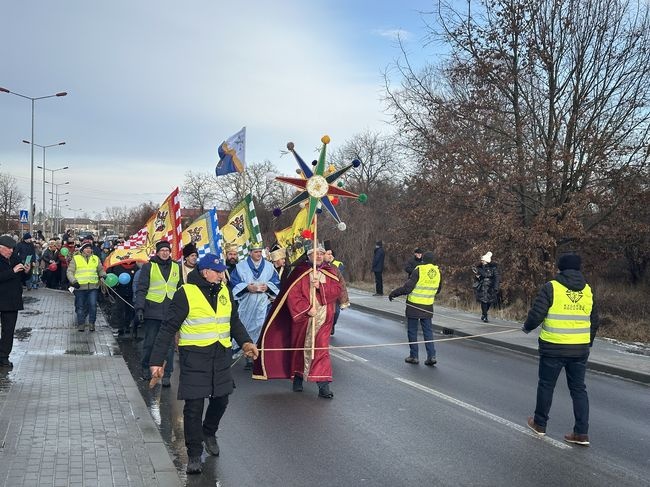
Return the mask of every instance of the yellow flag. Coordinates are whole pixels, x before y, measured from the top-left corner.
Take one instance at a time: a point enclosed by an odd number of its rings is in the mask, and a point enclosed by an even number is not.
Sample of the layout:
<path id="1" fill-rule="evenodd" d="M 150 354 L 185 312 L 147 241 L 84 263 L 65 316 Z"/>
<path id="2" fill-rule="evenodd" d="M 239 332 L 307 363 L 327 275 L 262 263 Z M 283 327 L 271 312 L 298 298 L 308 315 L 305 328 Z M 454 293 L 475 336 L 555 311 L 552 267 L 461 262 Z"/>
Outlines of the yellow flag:
<path id="1" fill-rule="evenodd" d="M 303 237 L 302 233 L 307 227 L 308 212 L 306 207 L 299 211 L 291 226 L 279 231 L 275 231 L 275 235 L 279 246 L 283 247 L 287 249 L 287 258 L 289 263 L 292 263 L 296 261 L 305 253 L 304 242 L 310 240 Z M 309 228 L 313 233 L 314 229 L 313 224 Z"/>

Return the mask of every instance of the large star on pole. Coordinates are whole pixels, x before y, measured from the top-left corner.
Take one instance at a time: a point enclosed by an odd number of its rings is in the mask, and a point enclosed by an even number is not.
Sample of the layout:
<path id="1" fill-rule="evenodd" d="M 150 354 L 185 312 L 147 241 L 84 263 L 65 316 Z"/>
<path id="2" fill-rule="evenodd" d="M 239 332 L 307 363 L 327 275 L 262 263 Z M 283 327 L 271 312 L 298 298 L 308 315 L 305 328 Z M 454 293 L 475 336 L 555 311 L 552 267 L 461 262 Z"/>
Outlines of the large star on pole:
<path id="1" fill-rule="evenodd" d="M 350 169 L 358 166 L 362 163 L 356 159 L 347 166 L 330 174 L 325 175 L 325 165 L 326 147 L 330 140 L 329 136 L 325 135 L 320 139 L 323 144 L 314 173 L 295 150 L 293 142 L 287 143 L 287 148 L 295 157 L 305 178 L 294 178 L 279 176 L 274 179 L 292 185 L 303 190 L 280 209 L 283 211 L 309 199 L 308 226 L 311 225 L 319 203 L 329 211 L 341 229 L 342 222 L 329 196 L 352 198 L 357 198 L 361 201 L 365 201 L 365 195 L 358 195 L 332 184 Z"/>

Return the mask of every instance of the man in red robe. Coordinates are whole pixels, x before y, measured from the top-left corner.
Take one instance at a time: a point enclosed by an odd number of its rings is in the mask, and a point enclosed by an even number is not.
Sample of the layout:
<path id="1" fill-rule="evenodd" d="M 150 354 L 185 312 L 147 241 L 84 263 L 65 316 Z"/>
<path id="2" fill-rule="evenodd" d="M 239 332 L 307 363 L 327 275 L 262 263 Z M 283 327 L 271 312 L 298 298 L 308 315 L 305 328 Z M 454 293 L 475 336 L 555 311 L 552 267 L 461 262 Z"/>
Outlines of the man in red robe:
<path id="1" fill-rule="evenodd" d="M 322 261 L 325 251 L 323 247 L 318 247 L 315 253 L 311 250 L 308 254 L 308 260 L 298 265 L 291 273 L 285 286 L 274 303 L 260 335 L 259 341 L 260 355 L 254 363 L 253 379 L 293 379 L 293 392 L 302 392 L 304 380 L 317 383 L 319 388 L 319 397 L 332 398 L 333 394 L 329 387 L 332 377 L 332 371 L 329 350 L 329 341 L 337 300 L 348 302 L 347 296 L 341 297 L 346 291 L 340 282 L 335 269 Z M 280 348 L 301 349 L 297 350 L 274 351 Z M 316 272 L 313 269 L 313 259 L 315 254 Z"/>

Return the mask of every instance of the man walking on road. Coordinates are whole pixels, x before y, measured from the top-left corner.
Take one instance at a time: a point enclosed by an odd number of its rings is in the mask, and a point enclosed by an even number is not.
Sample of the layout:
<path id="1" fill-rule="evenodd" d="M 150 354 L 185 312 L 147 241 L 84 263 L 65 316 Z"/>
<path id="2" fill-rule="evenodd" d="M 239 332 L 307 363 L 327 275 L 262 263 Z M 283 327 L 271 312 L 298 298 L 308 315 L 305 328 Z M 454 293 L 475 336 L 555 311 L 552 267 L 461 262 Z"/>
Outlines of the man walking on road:
<path id="1" fill-rule="evenodd" d="M 143 358 L 141 362 L 144 380 L 148 380 L 150 376 L 149 370 L 151 353 L 153 345 L 162 323 L 167 316 L 170 304 L 176 290 L 182 284 L 180 264 L 171 260 L 171 247 L 168 241 L 159 241 L 156 245 L 156 255 L 143 265 L 139 274 L 135 295 L 135 306 L 136 320 L 144 326 Z M 171 387 L 170 379 L 173 371 L 174 349 L 170 344 L 168 351 L 165 372 L 162 381 L 163 387 Z"/>
<path id="2" fill-rule="evenodd" d="M 432 316 L 435 297 L 441 290 L 441 277 L 439 269 L 433 262 L 433 252 L 425 252 L 421 264 L 414 268 L 408 279 L 403 286 L 392 291 L 388 296 L 391 302 L 396 296 L 407 295 L 406 308 L 405 312 L 407 319 L 407 334 L 409 342 L 410 352 L 405 362 L 411 364 L 419 364 L 419 346 L 416 342 L 418 337 L 418 324 L 421 324 L 427 355 L 425 365 L 433 366 L 437 363 L 435 347 L 433 341 Z"/>
<path id="3" fill-rule="evenodd" d="M 165 319 L 156 338 L 150 360 L 152 377 L 158 378 L 163 375 L 162 363 L 177 331 L 180 331 L 179 352 L 181 363 L 178 393 L 178 400 L 186 400 L 183 411 L 185 440 L 188 456 L 187 474 L 197 474 L 202 472 L 201 457 L 203 446 L 210 455 L 219 456 L 219 447 L 215 435 L 228 404 L 228 397 L 233 391 L 233 381 L 230 369 L 231 359 L 231 337 L 241 344 L 245 355 L 253 359 L 258 357 L 258 351 L 239 319 L 232 293 L 225 283 L 225 264 L 213 254 L 207 254 L 199 260 L 197 268 L 188 275 L 188 282 L 174 295 Z M 203 415 L 205 398 L 210 398 L 204 420 Z"/>
<path id="4" fill-rule="evenodd" d="M 4 235 L 0 237 L 0 367 L 10 368 L 14 365 L 8 360 L 13 346 L 13 338 L 19 310 L 23 310 L 22 289 L 22 277 L 29 271 L 29 267 L 25 267 L 16 257 L 12 256 L 16 243 L 12 237 Z"/>
<path id="5" fill-rule="evenodd" d="M 562 369 L 566 371 L 567 381 L 572 400 L 575 421 L 573 431 L 565 435 L 564 440 L 569 443 L 585 446 L 590 444 L 588 433 L 589 421 L 589 405 L 585 382 L 585 375 L 589 349 L 592 345 L 599 325 L 599 320 L 591 289 L 581 272 L 581 257 L 575 254 L 566 254 L 561 256 L 558 262 L 559 272 L 554 279 L 543 286 L 534 301 L 521 331 L 528 333 L 542 324 L 538 342 L 540 356 L 536 407 L 533 417 L 528 418 L 527 425 L 539 436 L 545 435 L 556 381 Z"/>
<path id="6" fill-rule="evenodd" d="M 85 331 L 85 321 L 87 316 L 88 318 L 90 331 L 95 331 L 96 313 L 99 283 L 106 275 L 99 258 L 93 254 L 92 243 L 86 242 L 80 247 L 80 251 L 73 256 L 67 268 L 67 278 L 74 290 L 75 300 L 75 307 L 78 331 L 82 332 Z"/>

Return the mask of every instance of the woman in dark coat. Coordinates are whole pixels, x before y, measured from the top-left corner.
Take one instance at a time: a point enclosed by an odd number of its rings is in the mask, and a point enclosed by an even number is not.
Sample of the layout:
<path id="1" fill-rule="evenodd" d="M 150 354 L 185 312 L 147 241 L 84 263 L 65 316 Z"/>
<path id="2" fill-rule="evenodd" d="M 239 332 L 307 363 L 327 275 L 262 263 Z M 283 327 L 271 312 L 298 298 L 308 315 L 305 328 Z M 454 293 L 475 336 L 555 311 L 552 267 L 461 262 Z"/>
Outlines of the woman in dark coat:
<path id="1" fill-rule="evenodd" d="M 492 253 L 488 252 L 481 257 L 481 263 L 476 267 L 471 268 L 474 273 L 475 281 L 473 285 L 477 301 L 481 303 L 481 320 L 488 323 L 488 311 L 491 305 L 497 303 L 498 297 L 498 293 L 500 286 L 500 274 L 497 265 L 491 262 Z"/>
<path id="2" fill-rule="evenodd" d="M 18 315 L 18 311 L 23 309 L 22 290 L 22 278 L 28 270 L 13 254 L 16 243 L 10 236 L 2 235 L 0 239 L 0 353 L 0 367 L 6 367 L 10 368 L 14 365 L 9 361 L 9 356 L 12 349 L 14 333 Z"/>

